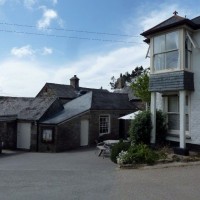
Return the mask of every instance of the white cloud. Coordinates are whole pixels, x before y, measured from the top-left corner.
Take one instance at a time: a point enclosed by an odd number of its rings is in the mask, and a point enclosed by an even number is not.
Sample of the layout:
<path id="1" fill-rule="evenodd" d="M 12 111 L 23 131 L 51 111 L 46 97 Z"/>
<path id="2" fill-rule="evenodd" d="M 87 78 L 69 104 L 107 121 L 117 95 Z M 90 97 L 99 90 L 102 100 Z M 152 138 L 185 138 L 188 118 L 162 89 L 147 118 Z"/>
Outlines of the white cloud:
<path id="1" fill-rule="evenodd" d="M 14 95 L 23 96 L 35 96 L 46 82 L 49 82 L 65 84 L 69 84 L 69 79 L 76 74 L 80 79 L 80 86 L 86 87 L 99 88 L 102 86 L 108 89 L 110 88 L 109 83 L 112 76 L 118 77 L 121 73 L 130 72 L 137 66 L 149 67 L 150 60 L 144 58 L 147 50 L 147 44 L 138 45 L 128 46 L 130 47 L 119 48 L 104 54 L 95 54 L 83 57 L 75 62 L 68 62 L 60 66 L 52 67 L 50 63 L 46 63 L 46 66 L 51 66 L 47 69 L 41 64 L 34 61 L 30 63 L 21 60 L 15 61 L 15 60 L 0 62 L 0 85 L 1 91 Z M 162 5 L 146 14 L 138 20 L 142 29 L 145 30 L 172 16 L 173 10 L 178 10 L 180 15 L 184 16 L 186 14 L 191 17 L 191 13 L 190 10 L 184 10 L 184 8 L 180 9 L 177 5 Z M 42 52 L 40 49 L 40 54 L 45 52 L 50 54 L 52 52 L 49 47 L 44 47 Z M 138 42 L 142 42 L 142 39 L 138 39 Z"/>
<path id="2" fill-rule="evenodd" d="M 44 66 L 42 66 L 38 63 L 34 62 L 27 62 L 19 60 L 6 60 L 8 61 L 1 62 L 0 70 L 2 70 L 2 72 L 0 76 L 0 81 L 1 93 L 0 95 L 24 96 L 35 96 L 39 91 L 43 85 L 45 81 L 48 81 L 48 77 L 50 76 L 51 72 L 46 70 L 44 70 Z"/>
<path id="3" fill-rule="evenodd" d="M 30 45 L 27 45 L 19 48 L 17 47 L 13 47 L 11 50 L 11 55 L 13 55 L 19 58 L 26 57 L 30 57 L 34 56 L 35 52 Z"/>
<path id="4" fill-rule="evenodd" d="M 44 7 L 40 7 L 43 9 L 43 15 L 41 19 L 37 22 L 37 25 L 38 29 L 43 29 L 48 28 L 51 24 L 53 20 L 59 20 L 59 19 L 58 15 L 56 11 L 52 9 L 47 9 L 47 8 L 43 6 Z"/>
<path id="5" fill-rule="evenodd" d="M 146 47 L 143 45 L 135 46 L 131 47 L 121 48 L 103 55 L 92 55 L 84 57 L 78 61 L 69 63 L 70 62 L 66 63 L 61 66 L 56 66 L 56 68 L 52 68 L 51 64 L 47 63 L 45 64 L 51 67 L 45 68 L 42 64 L 33 60 L 32 62 L 28 61 L 18 60 L 13 59 L 0 62 L 0 72 L 1 70 L 0 79 L 1 95 L 9 94 L 13 96 L 35 96 L 43 86 L 47 82 L 59 83 L 64 84 L 69 84 L 69 79 L 76 74 L 80 79 L 80 86 L 87 87 L 95 88 L 99 88 L 103 85 L 103 88 L 110 89 L 109 83 L 112 76 L 118 77 L 121 73 L 130 72 L 137 66 L 143 65 L 144 67 L 148 67 L 149 61 L 148 59 L 144 59 Z"/>
<path id="6" fill-rule="evenodd" d="M 143 16 L 139 18 L 140 26 L 142 29 L 142 31 L 149 30 L 147 29 L 151 28 L 172 16 L 174 11 L 178 11 L 178 15 L 185 17 L 185 14 L 188 18 L 192 18 L 199 15 L 199 13 L 196 13 L 188 8 L 183 8 L 185 7 L 178 5 L 180 4 L 175 4 L 163 3 L 164 4 L 159 4 L 155 9 L 148 12 L 144 15 L 140 15 Z"/>
<path id="7" fill-rule="evenodd" d="M 42 51 L 42 55 L 49 55 L 53 53 L 53 49 L 52 48 L 44 47 Z"/>

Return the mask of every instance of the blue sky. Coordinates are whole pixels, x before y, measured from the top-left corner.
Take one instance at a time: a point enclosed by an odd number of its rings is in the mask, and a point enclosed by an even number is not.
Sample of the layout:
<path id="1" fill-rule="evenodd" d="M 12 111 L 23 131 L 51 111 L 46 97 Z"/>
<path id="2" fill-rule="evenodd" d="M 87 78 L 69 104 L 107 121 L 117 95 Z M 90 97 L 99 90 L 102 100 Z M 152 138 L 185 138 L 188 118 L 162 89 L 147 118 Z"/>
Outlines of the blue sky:
<path id="1" fill-rule="evenodd" d="M 110 89 L 109 83 L 112 76 L 118 77 L 120 73 L 129 72 L 137 66 L 149 67 L 149 59 L 145 59 L 145 55 L 148 47 L 144 43 L 140 33 L 147 29 L 172 16 L 172 14 L 176 9 L 182 17 L 186 15 L 190 19 L 200 14 L 200 0 L 190 1 L 183 0 L 171 1 L 172 0 L 164 1 L 156 0 L 154 1 L 144 0 L 45 0 L 0 0 L 0 95 L 15 96 L 35 96 L 46 82 L 51 82 L 65 84 L 69 84 L 69 79 L 76 74 L 80 79 L 80 85 L 86 87 L 102 88 Z"/>

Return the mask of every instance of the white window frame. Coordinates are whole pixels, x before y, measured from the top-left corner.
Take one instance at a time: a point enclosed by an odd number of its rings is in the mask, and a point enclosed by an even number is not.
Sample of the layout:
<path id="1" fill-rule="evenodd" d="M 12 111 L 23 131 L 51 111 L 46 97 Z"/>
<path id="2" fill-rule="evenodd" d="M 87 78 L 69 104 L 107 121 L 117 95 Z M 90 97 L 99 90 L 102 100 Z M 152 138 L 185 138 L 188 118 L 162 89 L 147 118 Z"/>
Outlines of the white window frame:
<path id="1" fill-rule="evenodd" d="M 108 114 L 101 114 L 99 117 L 99 135 L 101 136 L 106 134 L 110 134 L 110 128 L 111 127 L 110 123 L 111 125 L 110 120 L 110 115 Z M 101 124 L 101 118 L 107 118 L 108 120 L 107 126 L 106 124 L 104 125 Z M 102 128 L 105 128 L 109 131 L 105 132 L 102 132 Z"/>
<path id="2" fill-rule="evenodd" d="M 192 39 L 192 37 L 188 31 L 186 31 L 186 35 L 189 39 L 192 44 L 193 48 L 199 48 L 197 43 Z"/>
<path id="3" fill-rule="evenodd" d="M 174 94 L 168 94 L 170 95 L 166 95 L 164 98 L 164 110 L 167 115 L 167 123 L 168 121 L 168 115 L 172 114 L 176 114 L 180 116 L 179 106 L 179 97 L 177 93 L 178 101 L 178 112 L 169 112 L 168 109 L 168 98 L 171 96 L 176 96 L 176 94 L 172 95 Z M 191 125 L 190 121 L 191 117 L 190 117 L 191 115 L 190 114 L 191 108 L 190 110 L 191 105 L 190 107 L 191 103 L 190 94 L 188 94 L 190 93 L 186 94 L 186 98 L 187 98 L 186 102 L 188 102 L 187 108 L 188 107 L 186 111 L 185 109 L 185 114 L 188 115 L 189 119 L 188 118 L 189 122 L 188 120 L 189 125 L 188 126 L 188 130 L 185 131 L 186 135 L 186 136 L 190 136 L 190 123 Z M 168 132 L 169 134 L 178 135 L 180 134 L 180 130 L 178 130 L 168 129 Z M 185 104 L 185 108 L 186 110 L 186 106 Z M 180 118 L 179 116 L 179 121 L 180 119 Z"/>
<path id="4" fill-rule="evenodd" d="M 180 48 L 180 30 L 174 30 L 176 31 L 167 32 L 163 34 L 154 36 L 153 41 L 153 58 L 152 56 L 153 60 L 153 72 L 156 73 L 160 73 L 164 72 L 171 71 L 179 70 L 180 68 L 180 62 L 181 58 L 180 51 L 181 53 Z M 178 36 L 178 47 L 179 48 L 175 49 L 166 50 L 166 35 L 174 32 L 177 32 Z M 175 52 L 176 50 L 178 53 L 178 66 L 175 68 L 167 68 L 166 66 L 166 54 L 171 52 Z M 155 53 L 155 38 L 160 36 L 164 36 L 165 38 L 165 50 L 161 52 L 157 53 Z M 161 55 L 163 54 L 165 58 L 164 61 L 164 65 L 163 69 L 159 69 L 159 70 L 155 68 L 155 56 L 157 55 Z"/>

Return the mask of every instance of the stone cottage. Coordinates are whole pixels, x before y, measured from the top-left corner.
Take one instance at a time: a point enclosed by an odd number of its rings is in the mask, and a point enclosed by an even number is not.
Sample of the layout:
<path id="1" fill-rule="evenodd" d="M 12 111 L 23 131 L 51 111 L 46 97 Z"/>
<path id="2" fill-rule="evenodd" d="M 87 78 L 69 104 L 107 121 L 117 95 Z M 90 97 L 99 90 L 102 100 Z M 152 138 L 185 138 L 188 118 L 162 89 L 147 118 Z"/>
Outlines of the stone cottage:
<path id="1" fill-rule="evenodd" d="M 75 76 L 70 79 L 70 85 L 61 85 L 47 82 L 35 98 L 9 97 L 0 97 L 0 132 L 4 148 L 16 149 L 24 149 L 34 151 L 47 151 L 56 152 L 83 146 L 93 145 L 95 140 L 121 138 L 125 137 L 127 133 L 127 126 L 123 120 L 118 120 L 118 118 L 137 110 L 141 104 L 140 102 L 130 102 L 127 94 L 115 94 L 103 89 L 84 88 L 79 86 L 79 80 L 77 76 Z"/>
<path id="2" fill-rule="evenodd" d="M 125 121 L 117 119 L 120 117 L 127 114 L 137 110 L 137 107 L 128 100 L 128 94 L 119 94 L 104 92 L 91 91 L 69 102 L 64 105 L 64 110 L 58 113 L 54 116 L 44 121 L 40 122 L 39 133 L 40 140 L 39 145 L 39 151 L 61 151 L 82 146 L 95 145 L 95 140 L 114 139 L 125 138 L 128 131 L 128 125 Z"/>

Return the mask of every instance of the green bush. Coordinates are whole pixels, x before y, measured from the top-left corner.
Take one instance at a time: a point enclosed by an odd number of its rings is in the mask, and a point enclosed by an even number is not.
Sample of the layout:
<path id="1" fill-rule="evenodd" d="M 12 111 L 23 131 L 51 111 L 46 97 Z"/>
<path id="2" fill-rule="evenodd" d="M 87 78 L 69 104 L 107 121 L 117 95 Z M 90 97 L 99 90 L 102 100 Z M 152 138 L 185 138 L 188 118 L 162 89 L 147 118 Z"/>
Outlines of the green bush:
<path id="1" fill-rule="evenodd" d="M 129 134 L 131 138 L 132 143 L 135 144 L 139 144 L 141 143 L 149 145 L 150 143 L 151 132 L 152 128 L 151 115 L 150 111 L 144 111 L 140 113 L 139 113 L 131 123 L 129 130 Z M 156 144 L 160 146 L 163 146 L 165 143 L 165 139 L 167 131 L 166 116 L 161 110 L 157 110 L 156 113 Z"/>
<path id="2" fill-rule="evenodd" d="M 130 143 L 125 143 L 122 141 L 120 141 L 120 142 L 114 145 L 113 146 L 111 150 L 111 157 L 110 157 L 113 162 L 116 163 L 117 163 L 117 157 L 121 151 L 127 151 L 129 149 L 130 145 Z"/>
<path id="3" fill-rule="evenodd" d="M 144 111 L 142 112 L 141 112 L 136 116 L 134 120 L 132 120 L 129 130 L 129 134 L 131 138 L 132 143 L 134 144 L 138 144 L 142 143 L 146 144 L 150 144 L 150 137 L 152 126 L 151 119 L 151 115 L 150 111 Z"/>
<path id="4" fill-rule="evenodd" d="M 127 152 L 123 152 L 118 156 L 117 160 L 119 164 L 147 164 L 151 165 L 155 163 L 159 158 L 159 154 L 154 151 L 147 146 L 148 145 L 142 144 L 137 144 L 139 145 L 134 145 L 129 148 Z"/>

